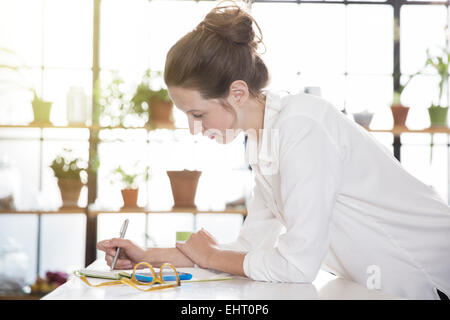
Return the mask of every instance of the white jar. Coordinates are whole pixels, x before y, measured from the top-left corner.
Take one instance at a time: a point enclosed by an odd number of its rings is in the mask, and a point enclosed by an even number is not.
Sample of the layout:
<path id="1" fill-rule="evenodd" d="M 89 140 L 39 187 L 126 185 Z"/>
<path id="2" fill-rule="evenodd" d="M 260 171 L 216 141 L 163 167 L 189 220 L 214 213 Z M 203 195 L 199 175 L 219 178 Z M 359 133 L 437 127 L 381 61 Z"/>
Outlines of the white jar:
<path id="1" fill-rule="evenodd" d="M 22 249 L 21 245 L 13 239 L 9 237 L 0 237 L 0 295 L 22 294 L 29 293 L 30 288 L 26 285 L 26 275 L 28 268 L 28 257 Z"/>
<path id="2" fill-rule="evenodd" d="M 88 119 L 88 102 L 87 100 L 88 98 L 82 87 L 72 86 L 69 90 L 67 94 L 67 121 L 71 124 L 85 124 Z"/>

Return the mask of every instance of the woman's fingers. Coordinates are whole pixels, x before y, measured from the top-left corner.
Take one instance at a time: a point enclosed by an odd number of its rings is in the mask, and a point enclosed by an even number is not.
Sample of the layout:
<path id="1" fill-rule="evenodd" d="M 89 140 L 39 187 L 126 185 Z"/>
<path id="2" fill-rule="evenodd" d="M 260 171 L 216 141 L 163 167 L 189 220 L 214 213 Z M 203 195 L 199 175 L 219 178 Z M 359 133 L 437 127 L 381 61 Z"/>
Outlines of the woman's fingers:
<path id="1" fill-rule="evenodd" d="M 117 259 L 115 266 L 115 269 L 132 269 L 133 264 L 132 263 L 129 259 Z M 106 255 L 105 258 L 106 261 L 108 266 L 110 266 L 112 265 L 113 257 L 114 256 Z"/>
<path id="2" fill-rule="evenodd" d="M 99 250 L 104 251 L 106 251 L 107 248 L 109 248 L 109 240 L 105 240 L 101 241 L 96 244 L 96 248 Z"/>
<path id="3" fill-rule="evenodd" d="M 131 244 L 130 240 L 126 239 L 116 238 L 111 238 L 113 239 L 105 240 L 101 241 L 97 243 L 96 247 L 97 249 L 102 251 L 106 251 L 107 249 L 120 247 L 123 248 L 128 248 Z"/>
<path id="4" fill-rule="evenodd" d="M 132 244 L 130 240 L 126 239 L 118 238 L 113 238 L 109 240 L 107 244 L 110 248 L 113 247 L 120 247 L 125 249 L 129 248 Z"/>

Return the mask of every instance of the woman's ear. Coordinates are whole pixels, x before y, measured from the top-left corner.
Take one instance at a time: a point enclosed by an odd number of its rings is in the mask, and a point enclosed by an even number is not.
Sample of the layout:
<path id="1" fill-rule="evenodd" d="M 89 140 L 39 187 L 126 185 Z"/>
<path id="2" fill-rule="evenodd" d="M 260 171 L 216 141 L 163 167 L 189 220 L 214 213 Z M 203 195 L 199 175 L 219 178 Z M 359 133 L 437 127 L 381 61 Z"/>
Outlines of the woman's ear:
<path id="1" fill-rule="evenodd" d="M 239 80 L 235 80 L 230 86 L 229 91 L 228 102 L 233 105 L 237 107 L 242 107 L 247 101 L 249 97 L 249 93 L 247 84 L 245 81 Z"/>

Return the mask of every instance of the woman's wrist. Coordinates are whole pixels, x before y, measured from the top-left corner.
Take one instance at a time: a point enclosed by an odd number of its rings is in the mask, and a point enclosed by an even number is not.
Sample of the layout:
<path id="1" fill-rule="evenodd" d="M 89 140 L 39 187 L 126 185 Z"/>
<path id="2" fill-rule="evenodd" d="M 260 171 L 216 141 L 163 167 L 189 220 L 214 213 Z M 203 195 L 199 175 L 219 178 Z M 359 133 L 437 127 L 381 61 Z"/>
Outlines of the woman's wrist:
<path id="1" fill-rule="evenodd" d="M 152 266 L 156 267 L 160 267 L 164 263 L 170 263 L 176 267 L 193 267 L 194 263 L 186 256 L 182 252 L 176 248 L 155 248 L 151 247 L 146 249 L 146 259 Z"/>
<path id="2" fill-rule="evenodd" d="M 217 270 L 219 270 L 223 252 L 222 253 L 222 249 L 219 248 L 215 248 L 211 253 L 210 257 L 208 258 L 207 267 L 207 268 Z"/>
<path id="3" fill-rule="evenodd" d="M 208 261 L 208 268 L 224 272 L 241 276 L 246 276 L 244 272 L 243 264 L 246 253 L 217 248 L 212 251 L 212 253 Z"/>

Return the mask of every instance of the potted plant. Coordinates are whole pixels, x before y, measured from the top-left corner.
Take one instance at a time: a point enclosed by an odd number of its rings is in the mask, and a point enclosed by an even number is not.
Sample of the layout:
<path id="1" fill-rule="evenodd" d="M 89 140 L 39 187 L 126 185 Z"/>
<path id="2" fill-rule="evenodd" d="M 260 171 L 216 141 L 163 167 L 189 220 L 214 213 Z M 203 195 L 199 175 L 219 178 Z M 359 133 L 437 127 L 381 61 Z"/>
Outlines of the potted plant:
<path id="1" fill-rule="evenodd" d="M 112 79 L 105 89 L 101 89 L 99 82 L 96 83 L 94 95 L 95 94 L 99 102 L 99 119 L 104 123 L 111 126 L 125 126 L 127 116 L 130 111 L 130 101 L 124 90 L 124 81 L 117 71 L 111 71 L 111 75 Z"/>
<path id="2" fill-rule="evenodd" d="M 29 91 L 33 94 L 33 99 L 31 103 L 34 116 L 34 121 L 30 124 L 45 125 L 51 125 L 50 117 L 52 102 L 46 101 L 41 98 L 37 93 L 35 87 L 31 84 L 27 82 L 24 76 L 21 71 L 23 69 L 29 69 L 29 67 L 21 61 L 21 63 L 15 65 L 7 64 L 0 64 L 0 69 L 4 69 L 12 71 L 18 75 L 21 79 L 21 83 L 17 84 L 16 82 L 15 86 Z M 23 60 L 15 52 L 9 49 L 0 47 L 0 51 L 1 51 L 18 59 L 19 60 Z"/>
<path id="3" fill-rule="evenodd" d="M 406 121 L 409 111 L 409 107 L 402 104 L 401 101 L 401 95 L 407 86 L 414 77 L 420 73 L 420 71 L 414 74 L 409 76 L 407 82 L 403 85 L 400 84 L 398 89 L 394 91 L 394 95 L 393 100 L 390 106 L 394 121 L 394 127 L 406 127 Z"/>
<path id="4" fill-rule="evenodd" d="M 147 123 L 152 129 L 160 127 L 170 128 L 174 128 L 173 119 L 173 104 L 168 94 L 167 89 L 161 88 L 156 90 L 151 88 L 151 81 L 161 77 L 162 73 L 161 71 L 152 72 L 149 68 L 145 72 L 141 82 L 137 87 L 135 92 L 131 100 L 131 110 L 136 114 L 147 119 Z"/>
<path id="5" fill-rule="evenodd" d="M 441 55 L 431 56 L 429 47 L 426 51 L 427 59 L 423 68 L 419 72 L 423 74 L 426 68 L 430 67 L 435 69 L 440 78 L 439 85 L 439 92 L 438 99 L 435 105 L 433 102 L 428 109 L 430 120 L 430 128 L 447 127 L 448 103 L 443 100 L 443 95 L 444 89 L 448 83 L 449 62 L 450 58 L 450 52 L 445 48 L 440 47 Z M 430 150 L 430 163 L 432 162 L 433 140 L 435 134 L 431 133 Z"/>
<path id="6" fill-rule="evenodd" d="M 354 120 L 360 125 L 366 128 L 369 128 L 370 126 L 371 121 L 373 117 L 373 113 L 368 111 L 369 110 L 365 110 L 361 112 L 353 113 Z"/>
<path id="7" fill-rule="evenodd" d="M 196 171 L 184 170 L 182 171 L 167 171 L 167 175 L 169 176 L 174 202 L 174 207 L 195 207 L 195 202 L 194 202 L 199 178 L 201 174 L 201 171 Z"/>
<path id="8" fill-rule="evenodd" d="M 444 101 L 443 98 L 444 89 L 448 83 L 448 75 L 449 69 L 450 53 L 444 48 L 440 48 L 442 55 L 438 56 L 432 56 L 429 49 L 427 49 L 427 59 L 424 68 L 431 67 L 435 69 L 440 78 L 439 83 L 439 95 L 436 104 L 432 103 L 428 110 L 430 118 L 430 127 L 447 127 L 448 102 Z"/>
<path id="9" fill-rule="evenodd" d="M 75 158 L 71 149 L 64 148 L 62 152 L 53 160 L 50 167 L 53 171 L 55 176 L 58 180 L 58 185 L 60 190 L 64 208 L 71 207 L 77 207 L 77 205 L 81 190 L 83 186 L 82 175 L 86 175 L 87 163 L 80 158 Z"/>
<path id="10" fill-rule="evenodd" d="M 111 171 L 114 179 L 110 181 L 113 183 L 118 180 L 121 185 L 121 192 L 123 200 L 124 207 L 131 207 L 135 208 L 138 207 L 137 203 L 139 191 L 139 184 L 143 181 L 147 182 L 150 178 L 150 168 L 147 166 L 143 171 L 139 172 L 134 171 L 133 173 L 127 172 L 120 165 Z"/>
<path id="11" fill-rule="evenodd" d="M 46 125 L 51 125 L 50 117 L 52 105 L 52 102 L 43 100 L 43 99 L 39 97 L 34 89 L 32 89 L 33 93 L 32 107 L 33 111 L 34 119 L 31 124 Z"/>

